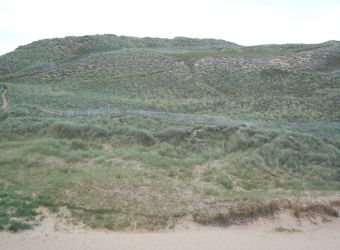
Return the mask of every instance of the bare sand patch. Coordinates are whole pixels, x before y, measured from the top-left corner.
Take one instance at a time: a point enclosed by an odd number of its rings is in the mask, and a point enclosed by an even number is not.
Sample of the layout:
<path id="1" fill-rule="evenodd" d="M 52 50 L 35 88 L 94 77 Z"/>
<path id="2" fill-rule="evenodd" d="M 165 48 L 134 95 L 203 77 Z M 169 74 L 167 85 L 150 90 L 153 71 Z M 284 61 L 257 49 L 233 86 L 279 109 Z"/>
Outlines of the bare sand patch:
<path id="1" fill-rule="evenodd" d="M 94 230 L 88 229 L 82 226 L 76 226 L 68 224 L 62 219 L 44 210 L 45 218 L 41 225 L 32 230 L 14 234 L 5 232 L 0 233 L 0 250 L 17 250 L 21 249 L 30 250 L 54 250 L 59 249 L 78 250 L 86 250 L 93 249 L 97 250 L 120 249 L 146 249 L 150 250 L 157 249 L 189 249 L 208 249 L 212 250 L 217 249 L 297 249 L 301 250 L 306 249 L 340 249 L 340 219 L 332 217 L 323 216 L 315 217 L 312 222 L 310 218 L 296 219 L 291 213 L 287 212 L 282 213 L 274 218 L 268 219 L 260 219 L 252 223 L 224 228 L 199 225 L 189 221 L 185 221 L 180 225 L 176 227 L 174 231 L 170 231 L 139 233 L 114 232 L 103 230 Z M 278 228 L 289 229 L 297 230 L 293 232 L 274 230 Z"/>
<path id="2" fill-rule="evenodd" d="M 8 104 L 8 102 L 6 96 L 7 89 L 5 89 L 2 94 L 2 103 L 3 101 L 2 105 L 2 109 L 5 110 L 7 108 Z"/>

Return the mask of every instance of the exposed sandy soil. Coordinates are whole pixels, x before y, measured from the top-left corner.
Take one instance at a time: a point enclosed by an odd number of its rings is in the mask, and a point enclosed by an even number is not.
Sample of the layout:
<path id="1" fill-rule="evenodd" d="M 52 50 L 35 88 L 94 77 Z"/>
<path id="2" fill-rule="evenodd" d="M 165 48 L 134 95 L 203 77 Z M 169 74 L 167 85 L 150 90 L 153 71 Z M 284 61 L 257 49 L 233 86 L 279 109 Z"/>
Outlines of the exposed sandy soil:
<path id="1" fill-rule="evenodd" d="M 207 249 L 211 250 L 216 249 L 295 249 L 303 250 L 320 249 L 340 249 L 340 219 L 327 217 L 314 218 L 313 221 L 306 219 L 298 221 L 288 213 L 284 213 L 275 219 L 262 219 L 251 224 L 243 226 L 234 226 L 227 228 L 209 227 L 205 227 L 194 224 L 188 222 L 184 223 L 173 231 L 160 232 L 156 233 L 123 233 L 111 232 L 103 230 L 91 230 L 73 226 L 69 226 L 52 215 L 48 215 L 41 225 L 32 230 L 14 234 L 10 233 L 0 233 L 0 249 L 3 250 L 53 250 L 59 249 L 78 250 L 82 250 L 93 249 L 97 250 L 118 249 L 146 249 L 150 250 L 169 249 Z M 292 228 L 301 230 L 301 232 L 278 232 L 273 229 L 280 226 L 286 228 Z"/>
<path id="2" fill-rule="evenodd" d="M 6 98 L 6 94 L 7 90 L 5 89 L 2 94 L 2 99 L 3 101 L 2 105 L 2 109 L 6 109 L 8 105 L 7 99 Z"/>

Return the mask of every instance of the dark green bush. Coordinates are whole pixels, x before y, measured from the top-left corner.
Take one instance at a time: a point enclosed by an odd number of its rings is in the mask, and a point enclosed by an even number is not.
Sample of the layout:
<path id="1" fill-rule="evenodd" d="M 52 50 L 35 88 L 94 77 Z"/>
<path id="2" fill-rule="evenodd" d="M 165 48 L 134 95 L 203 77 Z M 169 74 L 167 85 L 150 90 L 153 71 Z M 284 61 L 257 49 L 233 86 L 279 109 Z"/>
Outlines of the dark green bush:
<path id="1" fill-rule="evenodd" d="M 33 228 L 31 227 L 33 226 L 29 224 L 24 222 L 16 221 L 12 221 L 11 220 L 10 225 L 8 229 L 12 232 L 17 232 L 25 230 Z"/>

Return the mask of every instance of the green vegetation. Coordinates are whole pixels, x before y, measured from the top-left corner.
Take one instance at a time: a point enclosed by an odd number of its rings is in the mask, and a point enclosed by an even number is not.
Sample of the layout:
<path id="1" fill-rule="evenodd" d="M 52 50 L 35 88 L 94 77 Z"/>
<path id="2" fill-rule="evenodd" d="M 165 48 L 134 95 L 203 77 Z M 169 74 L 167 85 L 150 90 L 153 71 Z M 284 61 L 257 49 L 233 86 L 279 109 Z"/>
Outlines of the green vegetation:
<path id="1" fill-rule="evenodd" d="M 71 221 L 82 222 L 91 227 L 122 230 L 171 228 L 185 216 L 190 216 L 198 223 L 225 225 L 277 212 L 280 206 L 273 200 L 310 195 L 324 195 L 337 193 L 340 189 L 340 149 L 339 64 L 336 56 L 340 51 L 338 42 L 315 45 L 276 45 L 245 47 L 219 40 L 134 38 L 103 35 L 38 41 L 0 57 L 0 84 L 6 83 L 8 107 L 0 112 L 0 230 L 20 231 L 36 225 L 41 218 L 38 208 L 43 205 L 55 213 L 63 206 L 71 212 Z M 333 210 L 322 209 L 333 215 L 338 216 Z"/>
<path id="2" fill-rule="evenodd" d="M 14 232 L 32 228 L 32 220 L 34 220 L 37 215 L 36 209 L 37 207 L 37 203 L 23 196 L 13 192 L 7 192 L 1 191 L 0 196 L 0 231 L 4 230 L 8 230 Z"/>
<path id="3" fill-rule="evenodd" d="M 298 232 L 303 232 L 299 229 L 291 228 L 280 227 L 276 227 L 274 230 L 278 232 L 287 232 L 291 233 Z"/>
<path id="4" fill-rule="evenodd" d="M 26 119 L 14 117 L 10 114 L 1 125 L 2 138 L 0 145 L 1 164 L 0 183 L 3 190 L 26 197 L 35 206 L 47 206 L 53 211 L 60 207 L 67 207 L 75 218 L 92 227 L 104 227 L 112 229 L 156 229 L 173 226 L 183 215 L 200 214 L 199 222 L 206 214 L 207 202 L 213 200 L 219 205 L 241 202 L 252 202 L 264 199 L 290 196 L 313 191 L 333 192 L 339 190 L 340 184 L 336 177 L 339 171 L 340 146 L 337 140 L 317 138 L 311 135 L 252 127 L 200 127 L 193 128 L 191 124 L 172 123 L 166 120 L 129 116 L 114 118 L 109 115 L 69 118 L 62 123 L 56 118 L 45 118 L 39 122 L 29 120 L 32 114 L 27 115 Z M 2 200 L 5 213 L 11 215 L 7 200 Z M 26 212 L 17 211 L 17 215 L 30 215 L 30 209 Z M 210 209 L 217 214 L 221 212 L 219 207 Z M 200 204 L 193 209 L 192 203 Z M 35 119 L 40 120 L 36 114 Z"/>
<path id="5" fill-rule="evenodd" d="M 39 41 L 19 48 L 13 52 L 3 55 L 0 59 L 0 82 L 7 83 L 11 89 L 8 94 L 13 104 L 54 109 L 63 109 L 130 108 L 150 110 L 219 115 L 236 119 L 250 119 L 292 121 L 340 121 L 338 60 L 340 45 L 337 41 L 316 45 L 276 45 L 244 47 L 223 41 L 178 38 L 174 40 L 146 38 L 142 39 L 105 35 L 100 36 L 72 37 Z"/>

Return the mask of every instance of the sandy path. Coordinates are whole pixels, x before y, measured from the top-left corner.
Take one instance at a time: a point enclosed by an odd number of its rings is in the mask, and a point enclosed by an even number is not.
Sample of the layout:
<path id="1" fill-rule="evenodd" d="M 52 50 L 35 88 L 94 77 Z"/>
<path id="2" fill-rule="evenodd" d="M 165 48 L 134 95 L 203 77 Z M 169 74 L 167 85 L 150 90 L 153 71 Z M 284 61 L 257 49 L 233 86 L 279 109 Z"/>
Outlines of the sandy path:
<path id="1" fill-rule="evenodd" d="M 101 231 L 93 231 L 82 229 L 69 229 L 60 227 L 50 218 L 46 219 L 42 225 L 33 230 L 15 234 L 7 233 L 0 233 L 0 249 L 3 250 L 34 250 L 54 250 L 59 249 L 78 250 L 139 249 L 146 249 L 150 250 L 171 249 L 177 250 L 184 249 L 192 250 L 207 249 L 211 250 L 218 249 L 289 249 L 310 250 L 315 249 L 340 250 L 340 219 L 333 219 L 325 224 L 319 220 L 317 225 L 305 221 L 301 224 L 291 218 L 283 216 L 282 218 L 275 221 L 264 220 L 247 226 L 235 226 L 225 229 L 219 228 L 195 226 L 185 230 L 181 229 L 173 232 L 145 233 L 121 233 Z M 277 232 L 272 229 L 278 226 L 292 227 L 302 229 L 302 232 L 288 233 L 290 232 Z"/>
<path id="2" fill-rule="evenodd" d="M 8 104 L 6 97 L 7 88 L 6 90 L 5 88 L 2 94 L 2 98 L 3 102 L 2 105 L 2 109 L 6 110 L 5 109 L 7 108 Z"/>

